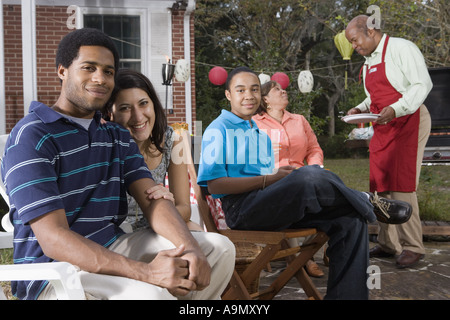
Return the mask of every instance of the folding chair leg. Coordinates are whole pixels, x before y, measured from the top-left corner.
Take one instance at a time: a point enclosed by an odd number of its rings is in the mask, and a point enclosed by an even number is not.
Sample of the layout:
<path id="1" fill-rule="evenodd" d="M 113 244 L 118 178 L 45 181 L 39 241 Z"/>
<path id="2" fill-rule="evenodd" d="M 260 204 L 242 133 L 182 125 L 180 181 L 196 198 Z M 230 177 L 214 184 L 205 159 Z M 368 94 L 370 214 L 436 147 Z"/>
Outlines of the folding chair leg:
<path id="1" fill-rule="evenodd" d="M 223 294 L 222 297 L 223 300 L 250 300 L 252 299 L 248 292 L 247 288 L 245 286 L 236 270 L 234 270 L 233 274 L 230 280 L 229 286 L 228 287 Z"/>
<path id="2" fill-rule="evenodd" d="M 295 257 L 291 256 L 286 258 L 288 263 L 286 268 L 271 285 L 269 289 L 258 298 L 263 299 L 272 299 L 286 284 L 291 278 L 295 276 L 304 290 L 308 297 L 320 300 L 323 298 L 307 274 L 303 267 L 323 245 L 329 238 L 323 233 L 319 231 L 313 239 L 306 244 L 307 248 L 303 250 L 299 255 Z M 285 249 L 288 245 L 285 241 L 281 244 Z"/>
<path id="3" fill-rule="evenodd" d="M 295 275 L 298 281 L 305 292 L 305 293 L 310 299 L 312 298 L 315 300 L 323 300 L 322 296 L 313 283 L 311 279 L 304 268 L 301 268 Z"/>
<path id="4" fill-rule="evenodd" d="M 264 269 L 274 256 L 280 249 L 280 245 L 268 244 L 264 248 L 258 256 L 244 271 L 241 276 L 235 271 L 234 272 L 231 280 L 230 281 L 230 288 L 222 295 L 222 299 L 225 300 L 243 299 L 248 300 L 252 298 L 248 292 L 247 287 L 253 281 L 260 276 L 260 272 Z"/>
<path id="5" fill-rule="evenodd" d="M 271 244 L 267 244 L 261 252 L 245 270 L 242 274 L 242 278 L 245 285 L 249 285 L 257 276 L 259 277 L 261 272 L 270 262 L 276 254 L 281 248 L 279 244 L 275 245 Z"/>
<path id="6" fill-rule="evenodd" d="M 271 300 L 287 283 L 292 278 L 298 274 L 297 270 L 301 270 L 306 263 L 309 259 L 310 255 L 302 253 L 286 265 L 286 268 L 276 279 L 270 286 L 270 288 L 263 293 L 259 298 L 262 300 Z M 300 283 L 303 288 L 303 284 L 308 285 L 309 284 L 303 281 Z"/>
<path id="7" fill-rule="evenodd" d="M 322 296 L 313 283 L 306 271 L 304 267 L 299 270 L 295 276 L 309 298 L 312 298 L 318 300 L 323 300 Z M 325 233 L 320 232 L 310 241 L 315 243 L 312 256 L 329 240 Z"/>

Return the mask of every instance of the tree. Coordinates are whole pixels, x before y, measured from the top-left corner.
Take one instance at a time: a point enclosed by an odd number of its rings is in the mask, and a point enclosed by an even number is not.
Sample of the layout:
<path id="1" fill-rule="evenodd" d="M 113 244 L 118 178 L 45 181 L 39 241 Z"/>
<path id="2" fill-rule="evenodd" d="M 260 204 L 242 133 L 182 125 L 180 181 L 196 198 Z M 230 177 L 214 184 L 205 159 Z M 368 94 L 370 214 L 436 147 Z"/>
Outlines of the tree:
<path id="1" fill-rule="evenodd" d="M 297 77 L 300 70 L 314 67 L 316 61 L 320 64 L 321 58 L 317 59 L 311 54 L 312 49 L 321 44 L 328 48 L 321 49 L 332 59 L 338 54 L 334 47 L 332 40 L 333 30 L 324 31 L 328 26 L 323 22 L 330 20 L 334 11 L 326 10 L 336 1 L 326 0 L 313 1 L 281 0 L 263 1 L 257 0 L 199 1 L 196 13 L 196 33 L 199 37 L 196 39 L 197 57 L 202 57 L 201 52 L 207 53 L 209 63 L 216 64 L 231 62 L 227 65 L 231 68 L 241 65 L 246 65 L 259 72 L 273 73 L 277 71 L 284 71 L 290 76 L 292 85 L 289 92 L 293 99 L 304 105 L 303 109 L 296 106 L 296 110 L 309 115 L 313 106 L 309 96 L 298 100 L 299 92 L 295 86 Z M 317 88 L 325 88 L 329 86 L 318 83 Z M 210 52 L 216 52 L 212 58 Z M 318 14 L 327 11 L 326 15 Z"/>
<path id="2" fill-rule="evenodd" d="M 317 125 L 314 129 L 319 132 L 323 123 L 320 119 L 327 119 L 328 123 L 326 133 L 330 136 L 335 135 L 337 107 L 345 102 L 350 92 L 344 88 L 344 73 L 346 66 L 334 44 L 333 37 L 341 31 L 354 16 L 366 13 L 368 7 L 373 4 L 378 5 L 381 11 L 382 30 L 393 36 L 406 38 L 416 43 L 424 54 L 429 67 L 444 66 L 450 65 L 449 50 L 449 7 L 448 0 L 429 0 L 425 1 L 403 0 L 393 1 L 381 0 L 215 0 L 197 0 L 196 21 L 196 55 L 198 60 L 196 73 L 197 85 L 197 108 L 204 114 L 213 115 L 218 113 L 220 109 L 227 105 L 222 88 L 213 87 L 207 80 L 207 74 L 211 66 L 218 65 L 231 69 L 239 65 L 246 65 L 256 71 L 271 74 L 281 70 L 290 76 L 291 82 L 288 91 L 292 107 L 295 112 L 311 116 L 310 120 Z M 299 92 L 296 84 L 299 71 L 309 68 L 313 73 L 315 80 L 314 94 L 304 95 Z M 353 86 L 358 83 L 358 77 L 364 58 L 354 53 L 348 68 L 349 84 Z M 363 94 L 362 86 L 357 90 L 352 90 L 352 94 Z"/>
<path id="3" fill-rule="evenodd" d="M 405 38 L 415 43 L 421 50 L 429 67 L 441 67 L 450 65 L 450 5 L 448 0 L 436 0 L 420 1 L 406 0 L 388 1 L 384 0 L 382 1 L 370 1 L 379 6 L 381 10 L 382 25 L 382 29 L 393 36 Z"/>

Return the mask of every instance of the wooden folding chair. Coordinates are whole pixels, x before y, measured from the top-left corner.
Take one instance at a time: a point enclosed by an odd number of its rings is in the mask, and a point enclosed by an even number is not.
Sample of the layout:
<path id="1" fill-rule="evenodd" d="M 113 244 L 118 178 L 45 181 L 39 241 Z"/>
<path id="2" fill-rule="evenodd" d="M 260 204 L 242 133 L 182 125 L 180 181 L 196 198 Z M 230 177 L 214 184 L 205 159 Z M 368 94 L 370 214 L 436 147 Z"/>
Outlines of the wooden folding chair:
<path id="1" fill-rule="evenodd" d="M 241 299 L 245 300 L 256 299 L 272 299 L 286 284 L 292 277 L 296 277 L 309 299 L 322 299 L 321 295 L 305 271 L 304 266 L 328 240 L 326 234 L 313 228 L 277 231 L 251 231 L 224 229 L 218 229 L 211 214 L 210 209 L 206 200 L 207 190 L 194 183 L 193 187 L 196 194 L 199 211 L 208 232 L 216 232 L 228 237 L 236 245 L 236 267 L 228 287 L 221 297 L 226 300 Z M 267 289 L 261 290 L 257 287 L 255 291 L 249 289 L 254 282 L 259 279 L 261 271 L 272 261 L 285 258 L 288 264 L 286 268 L 273 282 Z M 288 243 L 288 239 L 312 236 L 300 246 L 290 247 Z M 254 252 L 254 256 L 248 256 L 248 245 L 260 248 Z M 191 165 L 190 170 L 191 178 L 197 177 L 195 170 Z M 244 270 L 237 270 L 242 261 L 247 264 Z"/>

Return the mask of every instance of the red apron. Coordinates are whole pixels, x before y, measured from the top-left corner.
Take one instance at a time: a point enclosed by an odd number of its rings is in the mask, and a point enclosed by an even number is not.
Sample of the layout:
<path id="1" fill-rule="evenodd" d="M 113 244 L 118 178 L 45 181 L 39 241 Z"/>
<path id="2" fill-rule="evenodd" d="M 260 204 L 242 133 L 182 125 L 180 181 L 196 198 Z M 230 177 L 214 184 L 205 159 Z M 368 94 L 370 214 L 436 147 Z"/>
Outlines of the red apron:
<path id="1" fill-rule="evenodd" d="M 370 191 L 385 192 L 385 191 L 412 192 L 416 190 L 416 167 L 418 143 L 418 136 L 420 116 L 420 111 L 418 110 L 413 114 L 392 119 L 387 125 L 373 124 L 374 134 L 369 146 L 370 156 Z M 384 108 L 398 101 L 403 96 L 390 83 L 386 77 L 385 56 L 387 46 L 389 39 L 387 35 L 384 45 L 381 63 L 366 69 L 365 85 L 367 90 L 370 94 L 371 99 L 370 112 L 378 114 Z"/>

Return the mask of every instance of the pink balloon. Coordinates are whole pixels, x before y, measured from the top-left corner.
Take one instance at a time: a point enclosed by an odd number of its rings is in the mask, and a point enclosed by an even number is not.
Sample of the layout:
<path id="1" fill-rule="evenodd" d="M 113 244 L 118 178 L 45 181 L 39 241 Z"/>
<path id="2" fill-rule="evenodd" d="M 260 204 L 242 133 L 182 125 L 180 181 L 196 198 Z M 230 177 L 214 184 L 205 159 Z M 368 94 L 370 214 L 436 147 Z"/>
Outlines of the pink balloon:
<path id="1" fill-rule="evenodd" d="M 288 75 L 282 72 L 278 72 L 273 75 L 272 74 L 271 80 L 274 81 L 278 82 L 282 88 L 282 89 L 286 89 L 288 86 L 290 82 Z"/>
<path id="2" fill-rule="evenodd" d="M 228 76 L 228 74 L 226 70 L 224 68 L 216 66 L 211 69 L 208 76 L 211 83 L 212 83 L 215 85 L 222 85 L 225 83 Z"/>

